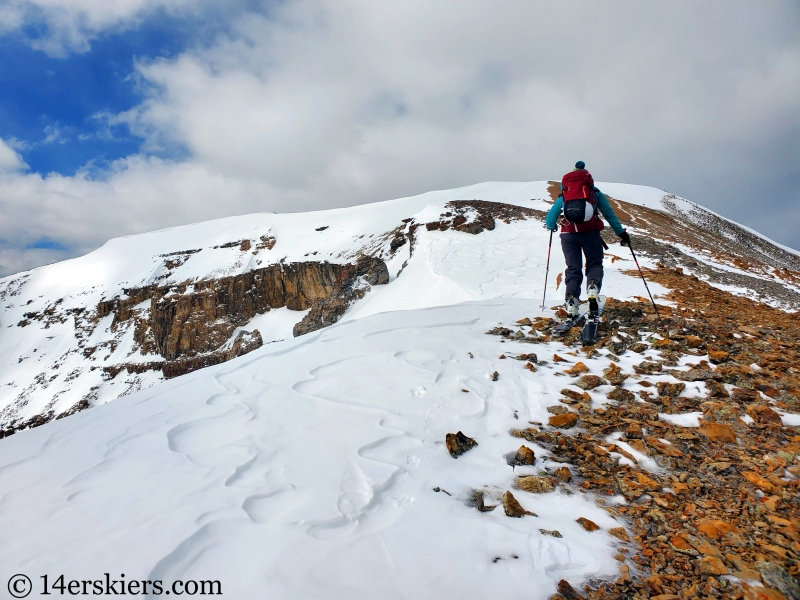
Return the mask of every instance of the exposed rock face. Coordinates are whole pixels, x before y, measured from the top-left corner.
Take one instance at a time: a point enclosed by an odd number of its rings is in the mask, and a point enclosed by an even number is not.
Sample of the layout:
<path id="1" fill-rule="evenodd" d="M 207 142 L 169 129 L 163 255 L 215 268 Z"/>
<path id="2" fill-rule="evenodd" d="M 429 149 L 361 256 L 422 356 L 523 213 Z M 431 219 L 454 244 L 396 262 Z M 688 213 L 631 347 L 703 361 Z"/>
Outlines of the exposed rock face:
<path id="1" fill-rule="evenodd" d="M 346 311 L 354 301 L 363 297 L 364 291 L 360 289 L 354 290 L 351 289 L 332 297 L 317 301 L 312 307 L 308 314 L 298 323 L 293 328 L 293 335 L 297 337 L 326 327 L 336 322 Z"/>
<path id="2" fill-rule="evenodd" d="M 114 318 L 112 324 L 112 329 L 116 329 L 120 322 L 126 321 L 132 317 L 134 307 L 148 299 L 157 293 L 158 286 L 154 285 L 144 287 L 128 289 L 124 289 L 126 297 L 122 298 L 117 297 L 110 300 L 104 300 L 99 303 L 96 309 L 96 316 L 98 320 L 110 314 L 114 313 Z"/>
<path id="3" fill-rule="evenodd" d="M 50 301 L 42 308 L 27 311 L 15 320 L 20 328 L 35 324 L 42 330 L 72 322 L 76 343 L 19 389 L 13 402 L 0 409 L 0 438 L 89 407 L 112 386 L 116 397 L 134 392 L 162 378 L 172 378 L 246 354 L 267 342 L 258 331 L 245 329 L 253 317 L 281 307 L 310 312 L 293 332 L 299 335 L 333 324 L 372 286 L 389 283 L 389 272 L 382 258 L 384 236 L 378 236 L 373 248 L 365 246 L 339 258 L 351 262 L 343 264 L 324 261 L 280 262 L 235 275 L 215 277 L 212 272 L 200 280 L 176 280 L 170 276 L 202 249 L 178 251 L 154 257 L 161 265 L 138 286 L 125 288 L 84 306 L 64 307 L 64 297 Z M 273 235 L 262 235 L 260 240 L 236 240 L 213 248 L 238 248 L 240 252 L 269 250 L 277 244 Z M 51 392 L 40 413 L 32 416 L 25 414 L 30 399 L 49 387 L 55 378 L 62 387 Z M 62 393 L 82 388 L 82 399 L 65 412 L 62 404 L 54 409 Z M 85 364 L 71 369 L 67 377 L 58 378 L 58 369 L 74 353 L 85 358 Z M 0 290 L 0 296 L 16 296 L 29 277 L 24 274 Z M 94 334 L 102 319 L 109 331 L 100 336 Z M 407 241 L 413 242 L 413 226 L 404 222 L 402 229 L 408 228 Z M 88 373 L 98 370 L 103 376 L 100 384 Z"/>
<path id="4" fill-rule="evenodd" d="M 261 346 L 263 341 L 258 331 L 240 333 L 229 347 L 228 343 L 236 328 L 244 326 L 255 316 L 276 308 L 287 307 L 292 310 L 312 310 L 295 329 L 294 334 L 299 335 L 327 326 L 337 321 L 353 301 L 363 296 L 368 287 L 356 287 L 360 280 L 371 286 L 388 283 L 389 277 L 385 263 L 379 258 L 363 256 L 354 264 L 337 264 L 325 262 L 310 262 L 279 264 L 237 275 L 172 286 L 150 286 L 125 290 L 125 297 L 101 301 L 95 314 L 98 319 L 113 313 L 112 330 L 138 315 L 134 307 L 150 299 L 150 311 L 136 321 L 134 338 L 144 353 L 152 352 L 160 355 L 165 361 L 119 365 L 104 369 L 111 379 L 123 369 L 130 373 L 161 369 L 165 377 L 171 378 L 208 366 L 218 364 L 247 353 Z"/>
<path id="5" fill-rule="evenodd" d="M 354 301 L 362 298 L 368 288 L 357 287 L 357 281 L 360 276 L 369 285 L 387 284 L 389 280 L 388 270 L 384 262 L 378 258 L 365 256 L 361 257 L 354 268 L 343 274 L 330 296 L 318 299 L 313 303 L 309 312 L 292 330 L 295 337 L 326 327 L 338 321 Z"/>
<path id="6" fill-rule="evenodd" d="M 341 287 L 342 282 L 353 270 L 354 266 L 328 263 L 304 262 L 285 265 L 279 264 L 233 276 L 195 283 L 191 292 L 186 289 L 168 290 L 158 289 L 151 296 L 150 320 L 157 353 L 170 360 L 183 356 L 191 356 L 216 350 L 227 341 L 235 328 L 245 324 L 257 314 L 285 306 L 292 310 L 307 310 L 316 301 L 328 298 Z"/>
<path id="7" fill-rule="evenodd" d="M 87 397 L 81 400 L 67 410 L 57 415 L 52 411 L 43 414 L 37 415 L 25 421 L 15 423 L 6 427 L 0 427 L 0 439 L 12 435 L 18 431 L 36 427 L 43 425 L 51 421 L 63 418 L 84 410 L 90 406 L 89 399 L 94 399 L 94 394 L 90 393 Z"/>
<path id="8" fill-rule="evenodd" d="M 259 331 L 255 330 L 251 332 L 240 331 L 230 348 L 226 350 L 220 350 L 204 355 L 177 359 L 163 363 L 162 372 L 166 379 L 175 377 L 209 366 L 221 363 L 246 354 L 262 346 L 263 341 Z"/>

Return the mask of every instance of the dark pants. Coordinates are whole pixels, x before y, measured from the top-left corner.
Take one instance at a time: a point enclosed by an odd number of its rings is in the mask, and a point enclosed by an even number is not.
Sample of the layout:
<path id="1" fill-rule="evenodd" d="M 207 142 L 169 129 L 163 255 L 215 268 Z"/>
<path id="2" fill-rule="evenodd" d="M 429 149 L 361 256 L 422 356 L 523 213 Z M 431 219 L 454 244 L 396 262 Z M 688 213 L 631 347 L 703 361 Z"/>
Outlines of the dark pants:
<path id="1" fill-rule="evenodd" d="M 567 266 L 565 274 L 566 299 L 573 295 L 576 299 L 580 298 L 581 286 L 583 278 L 582 270 L 583 266 L 583 254 L 586 258 L 586 273 L 587 281 L 594 281 L 599 289 L 602 285 L 603 275 L 603 248 L 601 240 L 600 231 L 589 231 L 574 233 L 560 233 L 562 248 Z"/>

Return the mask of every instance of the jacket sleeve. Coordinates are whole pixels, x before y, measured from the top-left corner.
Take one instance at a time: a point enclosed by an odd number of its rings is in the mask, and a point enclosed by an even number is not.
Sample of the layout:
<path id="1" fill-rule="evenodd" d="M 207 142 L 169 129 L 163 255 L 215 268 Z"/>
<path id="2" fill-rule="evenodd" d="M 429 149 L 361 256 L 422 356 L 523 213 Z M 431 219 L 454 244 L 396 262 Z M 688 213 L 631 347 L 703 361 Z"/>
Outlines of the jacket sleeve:
<path id="1" fill-rule="evenodd" d="M 595 194 L 597 206 L 599 210 L 608 222 L 615 234 L 619 235 L 625 230 L 624 228 L 615 214 L 606 196 L 600 191 L 596 189 Z"/>
<path id="2" fill-rule="evenodd" d="M 549 211 L 548 211 L 545 223 L 547 229 L 552 231 L 557 230 L 558 226 L 558 219 L 562 211 L 563 207 L 563 199 L 559 196 L 555 201 L 553 205 Z"/>

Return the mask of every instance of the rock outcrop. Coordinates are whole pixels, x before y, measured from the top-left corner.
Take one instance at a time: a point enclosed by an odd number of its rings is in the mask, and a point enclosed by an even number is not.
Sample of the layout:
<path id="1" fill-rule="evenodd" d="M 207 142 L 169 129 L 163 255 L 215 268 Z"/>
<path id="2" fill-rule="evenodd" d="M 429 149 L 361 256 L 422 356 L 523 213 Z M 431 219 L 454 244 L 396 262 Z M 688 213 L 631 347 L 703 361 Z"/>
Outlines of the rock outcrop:
<path id="1" fill-rule="evenodd" d="M 262 346 L 263 342 L 260 333 L 257 329 L 251 332 L 240 331 L 230 348 L 219 350 L 206 354 L 178 359 L 164 362 L 161 369 L 165 378 L 170 379 L 206 367 L 223 363 L 248 353 Z"/>
<path id="2" fill-rule="evenodd" d="M 159 372 L 167 380 L 244 355 L 262 346 L 264 341 L 259 330 L 244 330 L 253 317 L 281 307 L 309 312 L 294 329 L 295 337 L 336 323 L 354 301 L 362 297 L 371 285 L 382 285 L 390 282 L 386 263 L 380 258 L 363 255 L 352 263 L 308 262 L 281 263 L 235 275 L 170 285 L 153 284 L 123 289 L 123 294 L 109 299 L 103 299 L 94 307 L 62 309 L 63 299 L 58 299 L 43 310 L 25 313 L 23 328 L 33 322 L 43 323 L 43 328 L 73 320 L 77 347 L 71 352 L 80 352 L 89 364 L 87 370 L 101 369 L 103 382 L 107 383 L 124 374 L 128 376 L 125 382 L 129 391 L 137 389 L 139 377 L 149 372 Z M 19 395 L 18 402 L 0 413 L 0 438 L 88 408 L 97 398 L 96 386 L 68 411 L 59 414 L 52 409 L 52 402 L 38 415 L 25 419 L 17 418 L 17 413 L 27 402 L 26 393 L 35 386 L 48 387 L 48 374 L 45 370 Z M 133 344 L 128 356 L 138 353 L 138 358 L 120 362 L 111 361 L 101 365 L 90 364 L 105 354 L 104 362 L 113 354 L 124 337 L 133 329 Z M 112 338 L 88 345 L 99 322 L 112 314 L 111 328 Z M 174 268 L 197 250 L 170 254 L 168 261 Z M 264 238 L 264 248 L 274 244 L 274 238 Z M 230 246 L 246 246 L 245 241 L 232 242 Z"/>
<path id="3" fill-rule="evenodd" d="M 494 230 L 497 218 L 505 223 L 532 218 L 544 219 L 546 215 L 543 211 L 509 204 L 476 200 L 457 200 L 449 202 L 446 206 L 447 210 L 441 215 L 439 220 L 430 222 L 425 224 L 427 231 L 437 230 L 444 231 L 452 229 L 476 235 L 488 230 Z"/>
<path id="4" fill-rule="evenodd" d="M 294 335 L 301 335 L 335 323 L 353 302 L 362 297 L 371 285 L 387 284 L 389 280 L 388 268 L 379 257 L 362 256 L 353 264 L 339 264 L 324 262 L 281 263 L 237 275 L 171 286 L 149 286 L 124 290 L 124 296 L 101 301 L 96 308 L 96 321 L 113 313 L 112 330 L 135 319 L 134 340 L 144 354 L 152 353 L 160 355 L 164 360 L 111 366 L 104 369 L 110 379 L 123 370 L 132 373 L 160 369 L 166 378 L 171 378 L 208 366 L 218 364 L 247 353 L 261 346 L 263 341 L 258 331 L 241 331 L 231 344 L 231 337 L 236 329 L 245 326 L 254 316 L 278 308 L 310 312 L 295 328 Z M 137 306 L 149 300 L 151 304 L 146 312 L 136 310 Z"/>
<path id="5" fill-rule="evenodd" d="M 308 313 L 292 330 L 295 337 L 326 327 L 336 322 L 346 311 L 353 302 L 361 298 L 369 288 L 357 285 L 360 277 L 367 285 L 381 285 L 389 282 L 389 272 L 383 260 L 374 257 L 362 256 L 356 264 L 354 268 L 343 274 L 336 289 L 327 297 L 315 300 Z"/>

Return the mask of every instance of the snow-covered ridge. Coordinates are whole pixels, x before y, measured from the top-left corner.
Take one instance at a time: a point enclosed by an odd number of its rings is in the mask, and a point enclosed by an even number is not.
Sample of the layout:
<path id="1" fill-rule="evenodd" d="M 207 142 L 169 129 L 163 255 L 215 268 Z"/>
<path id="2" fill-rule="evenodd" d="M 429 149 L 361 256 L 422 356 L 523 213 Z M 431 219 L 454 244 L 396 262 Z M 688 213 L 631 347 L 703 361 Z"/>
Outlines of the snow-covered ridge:
<path id="1" fill-rule="evenodd" d="M 454 230 L 430 230 L 424 225 L 451 218 L 453 201 L 477 200 L 516 206 L 538 216 L 551 207 L 550 181 L 526 183 L 486 183 L 361 206 L 307 213 L 243 215 L 114 239 L 89 255 L 0 279 L 0 419 L 0 428 L 39 417 L 46 420 L 72 409 L 101 404 L 163 380 L 159 365 L 164 359 L 147 340 L 146 322 L 154 320 L 151 288 L 185 297 L 201 282 L 220 280 L 270 268 L 305 263 L 350 264 L 365 254 L 386 261 L 390 284 L 374 286 L 344 314 L 345 321 L 385 311 L 405 310 L 502 297 L 542 298 L 548 235 L 539 218 L 495 218 L 496 227 L 477 236 Z M 751 294 L 740 279 L 771 287 L 764 292 L 800 290 L 800 279 L 776 271 L 770 261 L 790 262 L 797 256 L 765 240 L 757 254 L 719 256 L 713 252 L 726 239 L 714 238 L 716 229 L 741 234 L 745 229 L 685 200 L 648 187 L 599 182 L 598 186 L 621 203 L 620 207 L 632 215 L 631 231 L 665 241 L 661 244 L 640 238 L 654 260 L 675 260 L 675 252 L 701 266 L 741 278 L 720 283 Z M 218 328 L 227 338 L 220 348 L 227 351 L 237 336 L 258 331 L 263 344 L 290 338 L 294 327 L 307 313 L 283 307 L 253 314 L 248 321 Z M 618 273 L 633 267 L 624 248 L 612 247 L 610 254 L 621 259 L 607 264 L 606 294 L 623 298 L 641 293 L 636 283 Z M 549 295 L 555 303 L 555 274 L 564 268 L 560 252 L 553 251 Z M 680 235 L 690 220 L 696 232 L 708 235 L 701 245 L 691 245 Z M 123 320 L 108 307 L 118 300 L 129 302 Z M 469 219 L 475 219 L 478 211 L 468 207 L 461 212 Z M 220 356 L 198 359 L 200 364 L 213 364 Z M 709 230 L 704 230 L 704 219 L 716 218 Z"/>
<path id="2" fill-rule="evenodd" d="M 736 228 L 741 229 L 759 238 L 771 246 L 795 256 L 800 256 L 800 251 L 774 241 L 757 231 L 751 228 L 736 222 L 699 204 L 657 188 L 616 183 L 599 183 L 600 188 L 610 196 L 621 199 L 628 203 L 656 210 L 665 210 L 677 212 L 698 226 L 702 226 L 709 216 L 727 223 Z"/>
<path id="3" fill-rule="evenodd" d="M 449 190 L 435 191 L 411 197 L 346 208 L 300 213 L 257 213 L 214 220 L 113 239 L 87 255 L 0 279 L 0 287 L 24 279 L 27 287 L 45 297 L 54 298 L 65 297 L 76 289 L 95 290 L 95 296 L 119 293 L 125 287 L 141 287 L 154 282 L 165 283 L 220 276 L 253 269 L 282 260 L 288 262 L 307 260 L 313 251 L 313 259 L 340 262 L 361 247 L 369 248 L 368 238 L 383 234 L 397 227 L 403 219 L 412 218 L 421 223 L 438 219 L 446 203 L 453 200 L 478 199 L 544 210 L 549 209 L 548 181 L 524 183 L 505 183 L 489 182 Z M 652 187 L 613 183 L 598 182 L 598 186 L 609 195 L 630 204 L 663 211 L 666 199 L 684 215 L 706 214 L 715 216 L 764 239 L 771 245 L 799 257 L 800 252 L 784 246 L 697 204 Z M 281 242 L 268 257 L 255 251 L 251 255 L 241 256 L 234 241 L 250 241 L 256 247 L 262 237 L 274 237 Z M 198 254 L 176 269 L 163 269 L 163 258 L 206 249 L 206 254 Z"/>

